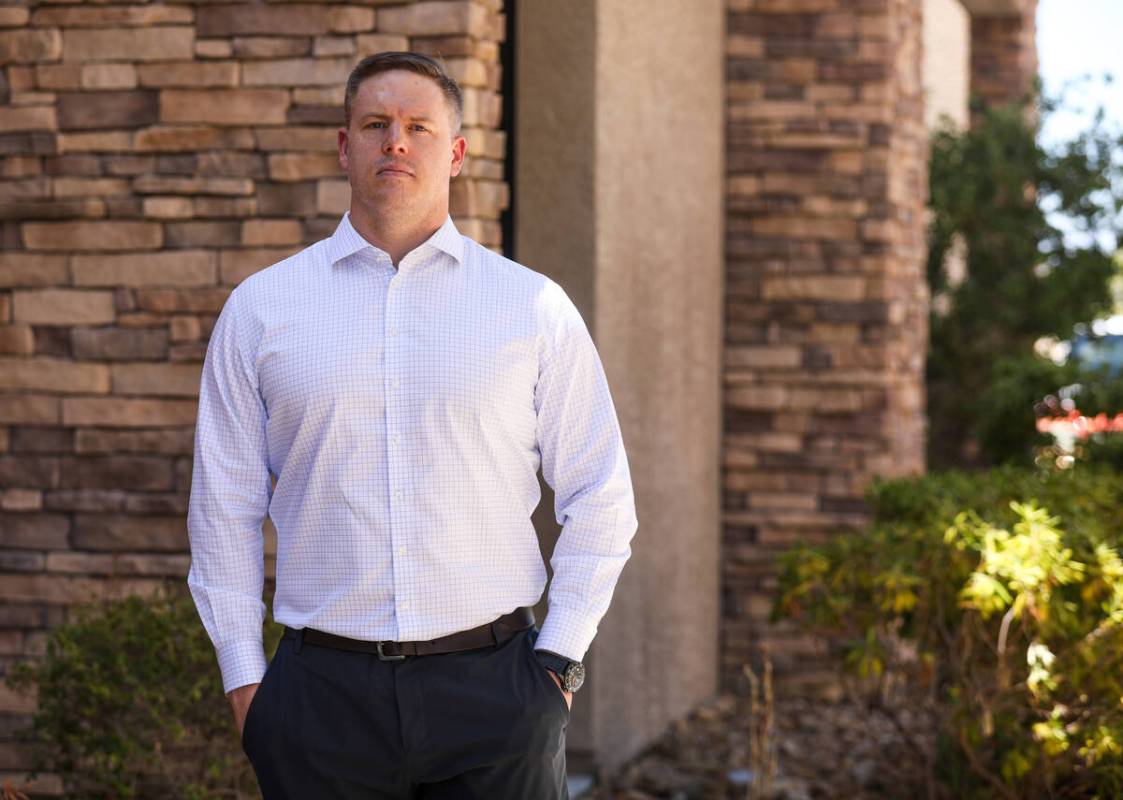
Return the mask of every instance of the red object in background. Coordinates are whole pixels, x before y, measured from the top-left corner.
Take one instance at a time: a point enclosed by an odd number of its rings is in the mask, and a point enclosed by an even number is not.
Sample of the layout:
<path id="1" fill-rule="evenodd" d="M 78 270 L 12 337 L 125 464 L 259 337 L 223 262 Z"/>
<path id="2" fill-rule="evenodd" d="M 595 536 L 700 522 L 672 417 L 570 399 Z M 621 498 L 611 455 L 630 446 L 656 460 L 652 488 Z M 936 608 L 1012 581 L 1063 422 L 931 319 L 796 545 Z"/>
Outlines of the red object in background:
<path id="1" fill-rule="evenodd" d="M 1036 426 L 1038 431 L 1044 433 L 1052 433 L 1054 427 L 1065 425 L 1070 426 L 1076 438 L 1085 439 L 1096 433 L 1113 432 L 1123 431 L 1123 412 L 1118 413 L 1113 417 L 1109 417 L 1104 412 L 1092 417 L 1085 416 L 1075 409 L 1065 416 L 1049 417 L 1038 417 Z"/>

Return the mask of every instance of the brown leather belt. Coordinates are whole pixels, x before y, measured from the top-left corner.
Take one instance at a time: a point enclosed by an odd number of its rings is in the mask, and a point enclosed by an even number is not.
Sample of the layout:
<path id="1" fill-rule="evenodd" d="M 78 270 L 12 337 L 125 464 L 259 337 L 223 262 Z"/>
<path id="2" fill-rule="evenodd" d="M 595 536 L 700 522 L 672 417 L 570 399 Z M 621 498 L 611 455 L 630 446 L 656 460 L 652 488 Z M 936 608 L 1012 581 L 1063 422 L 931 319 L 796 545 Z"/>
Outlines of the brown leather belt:
<path id="1" fill-rule="evenodd" d="M 533 608 L 522 607 L 493 621 L 471 629 L 443 636 L 433 640 L 404 642 L 357 640 L 309 628 L 296 629 L 285 626 L 282 638 L 303 642 L 344 650 L 377 654 L 381 661 L 402 660 L 409 656 L 456 652 L 500 644 L 519 632 L 535 624 Z"/>

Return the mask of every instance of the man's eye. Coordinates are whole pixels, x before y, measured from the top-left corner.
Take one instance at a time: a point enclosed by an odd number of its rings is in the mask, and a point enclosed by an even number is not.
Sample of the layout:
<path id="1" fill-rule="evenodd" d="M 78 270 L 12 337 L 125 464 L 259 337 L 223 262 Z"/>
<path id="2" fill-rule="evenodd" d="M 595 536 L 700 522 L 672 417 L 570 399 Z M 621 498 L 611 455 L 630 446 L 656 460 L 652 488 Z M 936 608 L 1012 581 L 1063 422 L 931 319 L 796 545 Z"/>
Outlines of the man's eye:
<path id="1" fill-rule="evenodd" d="M 428 129 L 423 126 L 419 124 L 414 124 L 414 128 L 421 131 L 425 131 Z"/>
<path id="2" fill-rule="evenodd" d="M 381 127 L 385 125 L 385 123 L 380 121 L 375 121 L 370 123 L 369 123 L 367 127 Z"/>

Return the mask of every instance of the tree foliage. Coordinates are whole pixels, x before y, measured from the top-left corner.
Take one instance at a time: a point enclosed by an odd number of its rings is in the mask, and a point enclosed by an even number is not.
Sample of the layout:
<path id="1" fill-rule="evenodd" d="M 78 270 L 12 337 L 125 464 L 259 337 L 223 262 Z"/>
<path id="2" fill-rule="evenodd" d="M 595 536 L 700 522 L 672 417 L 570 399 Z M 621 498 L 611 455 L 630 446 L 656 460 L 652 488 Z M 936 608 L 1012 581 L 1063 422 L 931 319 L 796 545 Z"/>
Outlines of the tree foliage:
<path id="1" fill-rule="evenodd" d="M 994 464 L 1028 457 L 1035 441 L 1031 403 L 1058 388 L 1068 376 L 1063 370 L 1033 354 L 1033 343 L 1042 336 L 1070 337 L 1076 324 L 1090 321 L 1112 307 L 1108 282 L 1115 273 L 1114 250 L 1123 226 L 1123 165 L 1119 161 L 1123 137 L 1109 131 L 1099 116 L 1092 128 L 1056 147 L 1046 150 L 1037 140 L 1038 127 L 1017 103 L 985 110 L 971 129 L 959 133 L 947 127 L 935 133 L 931 142 L 928 280 L 933 300 L 927 373 L 929 420 L 929 463 L 935 467 Z M 1043 120 L 1058 107 L 1058 101 L 1044 101 L 1037 116 Z M 965 271 L 951 268 L 959 257 L 965 260 Z"/>

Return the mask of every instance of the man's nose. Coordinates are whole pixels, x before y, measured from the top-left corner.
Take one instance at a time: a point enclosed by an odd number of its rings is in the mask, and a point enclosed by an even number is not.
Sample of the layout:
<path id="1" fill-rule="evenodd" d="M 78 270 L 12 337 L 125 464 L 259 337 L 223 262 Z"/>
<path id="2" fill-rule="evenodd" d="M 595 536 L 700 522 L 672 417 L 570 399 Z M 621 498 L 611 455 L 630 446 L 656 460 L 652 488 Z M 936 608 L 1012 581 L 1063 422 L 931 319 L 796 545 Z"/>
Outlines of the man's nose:
<path id="1" fill-rule="evenodd" d="M 396 121 L 388 124 L 385 132 L 385 136 L 383 144 L 383 151 L 388 153 L 391 152 L 402 152 L 405 148 L 405 143 L 403 127 Z"/>

